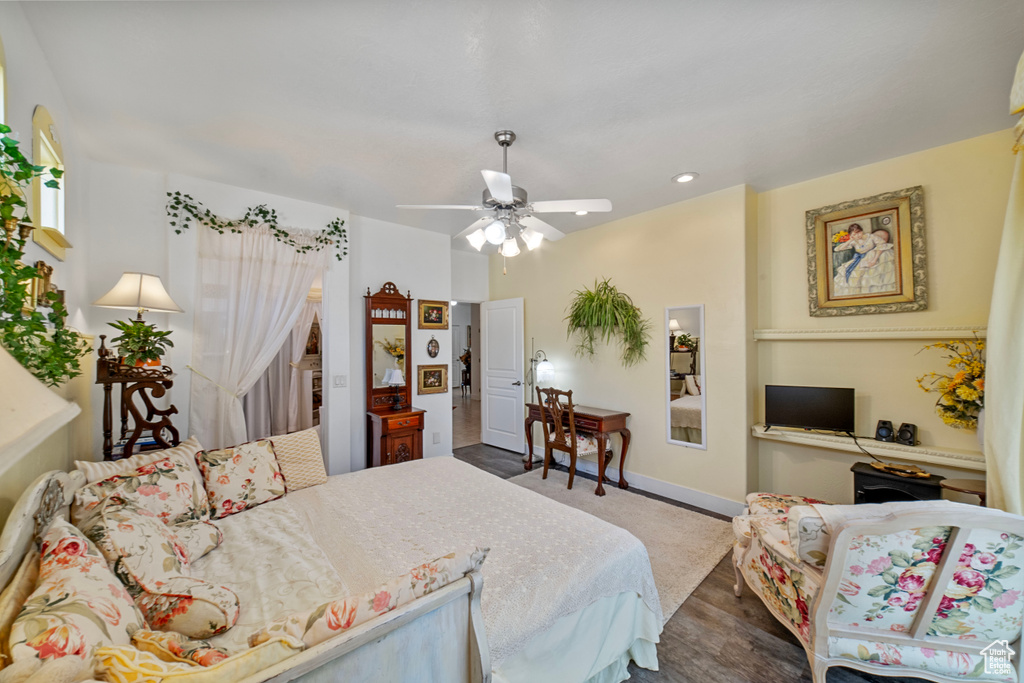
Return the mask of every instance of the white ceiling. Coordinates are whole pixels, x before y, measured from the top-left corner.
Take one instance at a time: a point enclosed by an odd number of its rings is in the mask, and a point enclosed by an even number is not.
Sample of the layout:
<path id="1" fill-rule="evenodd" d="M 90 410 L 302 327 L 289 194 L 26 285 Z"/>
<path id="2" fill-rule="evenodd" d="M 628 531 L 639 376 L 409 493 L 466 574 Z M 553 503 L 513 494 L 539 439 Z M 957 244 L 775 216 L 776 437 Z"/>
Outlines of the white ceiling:
<path id="1" fill-rule="evenodd" d="M 744 182 L 759 191 L 1009 127 L 1008 92 L 1024 44 L 1024 3 L 1019 0 L 700 1 L 377 1 L 350 2 L 33 2 L 22 4 L 71 108 L 76 129 L 90 157 L 114 163 L 171 171 L 349 209 L 356 214 L 455 234 L 475 219 L 472 213 L 397 210 L 395 203 L 478 203 L 483 184 L 479 169 L 500 169 L 500 150 L 491 136 L 496 129 L 512 128 L 520 137 L 510 150 L 509 173 L 533 200 L 608 197 L 616 207 L 612 214 L 552 215 L 549 222 L 569 232 Z M 700 180 L 684 186 L 669 182 L 674 173 L 700 171 Z"/>

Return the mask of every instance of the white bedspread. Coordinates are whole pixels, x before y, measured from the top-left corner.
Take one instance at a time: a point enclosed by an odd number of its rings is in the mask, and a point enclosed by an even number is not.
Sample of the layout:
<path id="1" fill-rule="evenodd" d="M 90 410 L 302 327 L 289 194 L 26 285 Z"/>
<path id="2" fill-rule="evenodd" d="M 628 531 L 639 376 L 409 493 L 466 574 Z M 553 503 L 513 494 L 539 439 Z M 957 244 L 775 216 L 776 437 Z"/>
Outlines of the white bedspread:
<path id="1" fill-rule="evenodd" d="M 495 477 L 450 457 L 437 457 L 332 477 L 326 484 L 289 494 L 286 500 L 306 518 L 305 524 L 336 568 L 346 593 L 370 590 L 428 560 L 460 548 L 477 545 L 491 548 L 483 569 L 484 584 L 482 606 L 492 662 L 496 670 L 505 658 L 518 653 L 533 636 L 549 629 L 559 618 L 578 612 L 599 599 L 626 593 L 638 594 L 660 622 L 662 614 L 646 550 L 642 543 L 628 532 L 592 516 Z"/>
<path id="2" fill-rule="evenodd" d="M 296 511 L 287 497 L 214 521 L 224 532 L 224 544 L 192 564 L 193 575 L 231 588 L 240 598 L 239 622 L 225 633 L 210 639 L 215 644 L 233 651 L 247 649 L 247 636 L 271 621 L 299 610 L 310 609 L 344 593 L 344 587 L 335 569 L 310 534 L 303 529 L 305 518 Z"/>
<path id="3" fill-rule="evenodd" d="M 700 429 L 702 426 L 701 416 L 702 406 L 702 396 L 686 395 L 674 400 L 670 402 L 671 412 L 671 427 L 693 428 Z"/>

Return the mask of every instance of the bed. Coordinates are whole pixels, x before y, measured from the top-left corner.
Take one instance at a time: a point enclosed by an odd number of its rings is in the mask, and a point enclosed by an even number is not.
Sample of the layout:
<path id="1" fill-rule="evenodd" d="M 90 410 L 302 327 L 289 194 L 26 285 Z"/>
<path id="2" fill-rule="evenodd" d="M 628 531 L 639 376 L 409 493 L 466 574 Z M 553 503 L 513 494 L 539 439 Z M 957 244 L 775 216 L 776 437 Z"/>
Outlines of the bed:
<path id="1" fill-rule="evenodd" d="M 694 443 L 702 443 L 701 433 L 702 423 L 703 396 L 686 394 L 670 402 L 671 427 L 672 439 Z"/>
<path id="2" fill-rule="evenodd" d="M 331 477 L 327 483 L 291 493 L 283 498 L 217 521 L 225 535 L 223 546 L 193 564 L 194 576 L 223 584 L 238 593 L 242 606 L 237 625 L 213 641 L 232 650 L 243 646 L 248 634 L 274 619 L 336 597 L 371 589 L 423 562 L 469 544 L 491 548 L 483 570 L 295 656 L 247 680 L 397 680 L 592 681 L 599 683 L 625 680 L 630 659 L 645 668 L 657 669 L 656 647 L 662 627 L 662 614 L 645 547 L 628 532 L 445 456 Z M 0 584 L 6 584 L 29 544 L 31 518 L 39 509 L 49 480 L 64 482 L 63 504 L 81 481 L 74 475 L 52 473 L 44 476 L 19 504 L 0 540 Z"/>

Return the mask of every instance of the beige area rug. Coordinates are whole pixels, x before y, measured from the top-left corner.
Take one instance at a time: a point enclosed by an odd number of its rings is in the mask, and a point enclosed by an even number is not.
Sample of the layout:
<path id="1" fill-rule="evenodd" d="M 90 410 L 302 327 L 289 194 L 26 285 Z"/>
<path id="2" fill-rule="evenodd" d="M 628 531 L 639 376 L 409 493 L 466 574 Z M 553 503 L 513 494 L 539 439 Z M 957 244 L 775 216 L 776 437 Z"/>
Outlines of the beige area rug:
<path id="1" fill-rule="evenodd" d="M 597 482 L 577 476 L 572 490 L 567 489 L 568 473 L 550 470 L 546 480 L 542 479 L 540 468 L 507 480 L 630 531 L 646 546 L 660 600 L 665 623 L 732 547 L 733 534 L 730 523 L 620 489 L 615 484 L 605 485 L 606 495 L 600 498 L 593 493 Z"/>

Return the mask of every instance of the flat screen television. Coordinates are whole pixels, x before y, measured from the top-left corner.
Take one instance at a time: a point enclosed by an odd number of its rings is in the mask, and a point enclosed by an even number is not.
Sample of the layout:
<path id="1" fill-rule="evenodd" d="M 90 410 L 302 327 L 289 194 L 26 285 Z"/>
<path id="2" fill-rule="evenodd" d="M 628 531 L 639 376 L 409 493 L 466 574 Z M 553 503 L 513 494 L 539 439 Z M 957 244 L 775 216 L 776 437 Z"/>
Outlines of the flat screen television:
<path id="1" fill-rule="evenodd" d="M 854 388 L 813 387 L 772 385 L 765 385 L 765 427 L 785 427 L 853 433 L 855 429 L 854 418 Z"/>

